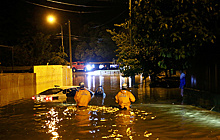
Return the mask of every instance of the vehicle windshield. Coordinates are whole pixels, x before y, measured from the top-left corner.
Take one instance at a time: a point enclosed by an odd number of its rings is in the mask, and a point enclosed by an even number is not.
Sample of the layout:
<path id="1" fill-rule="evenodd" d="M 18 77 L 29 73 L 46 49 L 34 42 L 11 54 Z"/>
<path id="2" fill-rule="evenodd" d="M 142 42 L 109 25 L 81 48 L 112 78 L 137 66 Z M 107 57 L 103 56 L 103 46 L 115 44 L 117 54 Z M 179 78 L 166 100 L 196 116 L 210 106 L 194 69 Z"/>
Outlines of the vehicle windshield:
<path id="1" fill-rule="evenodd" d="M 41 95 L 45 95 L 56 94 L 60 92 L 61 91 L 63 90 L 59 88 L 55 88 L 53 89 L 49 89 L 39 94 Z"/>
<path id="2" fill-rule="evenodd" d="M 86 65 L 83 63 L 78 63 L 78 65 Z"/>

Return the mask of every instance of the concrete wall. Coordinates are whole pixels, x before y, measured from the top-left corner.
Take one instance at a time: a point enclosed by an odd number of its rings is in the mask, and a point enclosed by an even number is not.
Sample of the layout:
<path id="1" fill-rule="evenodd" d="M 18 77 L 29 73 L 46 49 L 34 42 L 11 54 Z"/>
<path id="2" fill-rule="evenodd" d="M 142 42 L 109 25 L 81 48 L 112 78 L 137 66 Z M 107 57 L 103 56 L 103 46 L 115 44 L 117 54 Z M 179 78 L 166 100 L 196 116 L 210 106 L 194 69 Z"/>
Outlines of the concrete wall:
<path id="1" fill-rule="evenodd" d="M 36 74 L 32 73 L 0 73 L 0 106 L 2 106 L 6 105 L 12 101 L 13 101 L 25 98 L 31 98 L 35 93 L 36 95 Z"/>
<path id="2" fill-rule="evenodd" d="M 8 104 L 13 101 L 17 100 L 30 98 L 34 95 L 51 87 L 54 87 L 54 85 L 67 86 L 71 86 L 72 84 L 72 73 L 71 69 L 67 66 L 57 65 L 47 65 L 45 66 L 34 66 L 34 73 L 0 73 L 0 106 L 3 106 Z"/>
<path id="3" fill-rule="evenodd" d="M 36 92 L 37 94 L 51 87 L 54 87 L 54 85 L 65 86 L 71 86 L 72 84 L 72 72 L 69 66 L 55 65 L 41 65 L 39 66 L 34 66 L 34 73 L 36 73 Z"/>

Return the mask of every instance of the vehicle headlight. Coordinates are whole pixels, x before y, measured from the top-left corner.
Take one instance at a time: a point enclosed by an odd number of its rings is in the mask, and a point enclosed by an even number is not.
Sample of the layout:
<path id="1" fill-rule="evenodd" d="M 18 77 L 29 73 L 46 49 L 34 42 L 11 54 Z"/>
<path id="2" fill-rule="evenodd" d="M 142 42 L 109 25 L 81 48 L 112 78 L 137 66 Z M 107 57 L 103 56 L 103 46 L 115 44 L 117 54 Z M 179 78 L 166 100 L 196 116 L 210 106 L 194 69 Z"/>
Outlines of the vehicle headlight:
<path id="1" fill-rule="evenodd" d="M 99 69 L 101 69 L 105 67 L 103 66 L 105 65 L 101 64 L 99 65 Z"/>
<path id="2" fill-rule="evenodd" d="M 92 68 L 92 65 L 86 65 L 86 69 L 88 70 L 92 70 L 93 66 Z"/>

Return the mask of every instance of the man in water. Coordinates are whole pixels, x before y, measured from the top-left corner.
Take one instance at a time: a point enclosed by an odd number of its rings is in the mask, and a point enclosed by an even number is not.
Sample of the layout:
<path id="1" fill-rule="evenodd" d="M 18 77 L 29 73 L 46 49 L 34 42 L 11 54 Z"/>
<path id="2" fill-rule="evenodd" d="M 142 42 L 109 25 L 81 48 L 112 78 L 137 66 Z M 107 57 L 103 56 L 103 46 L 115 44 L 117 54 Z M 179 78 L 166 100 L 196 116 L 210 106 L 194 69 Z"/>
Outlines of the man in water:
<path id="1" fill-rule="evenodd" d="M 131 109 L 130 108 L 131 102 L 135 102 L 135 98 L 133 94 L 129 91 L 127 89 L 127 85 L 125 82 L 122 86 L 122 90 L 119 92 L 118 93 L 115 97 L 115 102 L 119 104 L 120 109 L 127 110 Z"/>
<path id="2" fill-rule="evenodd" d="M 184 87 L 186 83 L 185 80 L 185 75 L 181 69 L 180 71 L 180 86 L 181 92 L 181 96 L 183 96 Z"/>
<path id="3" fill-rule="evenodd" d="M 84 83 L 82 82 L 79 83 L 80 88 L 78 92 L 77 90 L 76 93 L 74 97 L 74 99 L 77 103 L 77 107 L 80 107 L 78 108 L 83 107 L 87 107 L 89 102 L 90 102 L 91 98 L 91 95 L 89 91 L 84 88 Z"/>

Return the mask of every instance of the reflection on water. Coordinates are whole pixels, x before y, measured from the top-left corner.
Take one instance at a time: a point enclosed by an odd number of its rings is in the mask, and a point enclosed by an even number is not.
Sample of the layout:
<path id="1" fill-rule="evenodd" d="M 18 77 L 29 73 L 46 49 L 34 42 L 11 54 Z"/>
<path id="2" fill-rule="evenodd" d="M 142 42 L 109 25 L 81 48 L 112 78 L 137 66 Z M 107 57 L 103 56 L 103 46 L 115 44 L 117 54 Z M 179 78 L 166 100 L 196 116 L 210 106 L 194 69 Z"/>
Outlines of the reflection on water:
<path id="1" fill-rule="evenodd" d="M 74 73 L 73 76 L 73 85 L 77 85 L 81 82 L 84 82 L 86 86 L 88 89 L 95 90 L 95 88 L 102 85 L 102 86 L 106 86 L 111 90 L 117 88 L 115 89 L 121 88 L 123 83 L 125 82 L 128 83 L 129 87 L 131 87 L 131 78 L 125 77 L 120 76 L 122 75 L 110 75 L 112 76 L 106 75 L 88 75 L 84 73 Z M 135 78 L 140 78 L 141 75 L 140 75 Z"/>
<path id="2" fill-rule="evenodd" d="M 180 95 L 180 89 L 176 88 L 150 88 L 149 84 L 149 80 L 147 81 L 143 81 L 142 79 L 142 75 L 137 75 L 135 78 L 135 84 L 136 82 L 135 88 L 131 87 L 131 78 L 125 77 L 120 76 L 122 75 L 110 75 L 112 76 L 106 75 L 88 75 L 84 73 L 74 73 L 73 78 L 73 84 L 77 86 L 80 82 L 84 82 L 86 87 L 94 92 L 98 86 L 103 86 L 105 92 L 107 97 L 104 99 L 100 97 L 98 97 L 90 102 L 91 105 L 99 105 L 116 106 L 114 99 L 114 97 L 122 88 L 122 84 L 126 82 L 129 86 L 129 90 L 135 95 L 136 99 L 135 105 L 140 103 L 142 104 L 149 103 L 156 103 L 181 104 L 182 100 L 182 98 Z M 101 99 L 102 100 L 102 104 L 97 104 L 97 100 L 99 103 Z M 104 100 L 104 105 L 103 103 Z"/>
<path id="3" fill-rule="evenodd" d="M 137 138 L 138 139 L 147 137 L 148 138 L 154 134 L 148 131 L 143 127 L 143 131 L 136 130 L 136 125 L 143 122 L 147 123 L 147 121 L 151 121 L 156 119 L 156 117 L 153 113 L 139 110 L 138 109 L 127 111 L 116 108 L 102 106 L 90 106 L 87 108 L 82 109 L 78 109 L 74 106 L 68 106 L 70 107 L 62 108 L 58 107 L 54 108 L 55 107 L 48 108 L 48 113 L 43 112 L 39 112 L 34 116 L 37 116 L 37 120 L 41 123 L 41 129 L 44 129 L 44 131 L 40 130 L 40 132 L 45 132 L 50 135 L 50 139 L 70 139 L 70 135 L 72 139 L 88 139 L 92 138 L 99 139 L 107 139 L 111 138 L 122 139 L 133 139 Z M 73 133 L 74 130 L 74 135 Z"/>
<path id="4" fill-rule="evenodd" d="M 139 140 L 143 139 L 154 140 L 172 140 L 183 139 L 192 140 L 196 139 L 201 140 L 216 140 L 220 139 L 220 114 L 188 105 L 182 105 L 182 100 L 179 89 L 155 88 L 149 88 L 143 80 L 143 84 L 140 77 L 136 77 L 136 83 L 140 83 L 134 88 L 129 88 L 135 96 L 137 100 L 132 106 L 132 109 L 128 111 L 118 109 L 115 104 L 114 97 L 121 87 L 120 85 L 124 82 L 129 82 L 129 78 L 124 78 L 118 75 L 112 76 L 90 76 L 83 74 L 75 74 L 73 81 L 74 85 L 78 85 L 79 82 L 83 81 L 89 89 L 94 91 L 98 86 L 102 85 L 106 94 L 105 98 L 101 96 L 96 96 L 92 99 L 88 108 L 84 108 L 76 109 L 73 97 L 68 98 L 66 104 L 62 103 L 44 103 L 34 102 L 31 100 L 21 100 L 0 108 L 0 140 L 21 140 L 25 139 L 38 140 L 58 140 L 95 139 L 99 140 L 103 139 L 128 140 Z M 186 104 L 185 100 L 183 104 Z"/>
<path id="5" fill-rule="evenodd" d="M 47 140 L 92 139 L 131 139 L 138 140 L 142 139 L 157 140 L 161 139 L 164 140 L 191 139 L 206 140 L 215 140 L 220 138 L 220 114 L 216 112 L 212 112 L 199 108 L 187 105 L 152 104 L 133 104 L 133 108 L 131 110 L 127 111 L 112 107 L 91 105 L 87 108 L 76 109 L 75 104 L 51 103 L 42 103 L 34 102 L 31 100 L 24 100 L 26 101 L 17 102 L 0 108 L 0 133 L 1 131 L 0 140 L 10 140 L 14 139 L 18 140 L 27 139 L 37 140 L 42 139 Z"/>
<path id="6" fill-rule="evenodd" d="M 74 106 L 64 106 L 48 107 L 46 113 L 43 106 L 37 106 L 36 110 L 38 110 L 35 115 L 36 116 L 36 120 L 41 126 L 40 131 L 39 132 L 48 134 L 50 137 L 50 139 L 66 139 L 64 140 L 73 139 L 92 139 L 90 138 L 99 139 L 132 139 L 136 140 L 143 139 L 156 140 L 163 139 L 167 140 L 186 139 L 214 139 L 219 138 L 220 134 L 219 121 L 220 114 L 215 112 L 211 112 L 194 107 L 190 106 L 178 105 L 160 105 L 146 104 L 144 105 L 134 105 L 132 110 L 126 111 L 128 110 L 120 110 L 117 108 L 101 106 L 89 106 L 88 108 L 84 108 L 78 109 Z M 42 109 L 42 112 L 38 111 Z"/>

